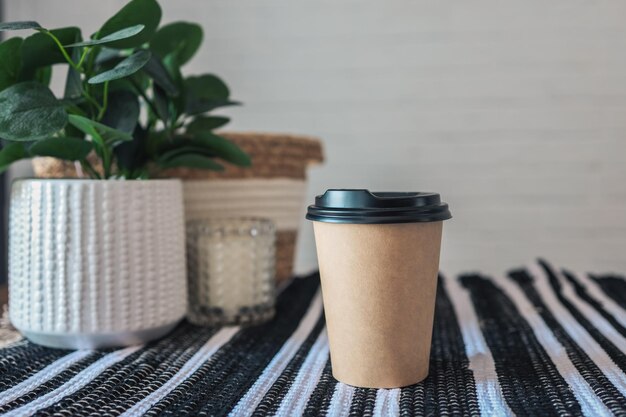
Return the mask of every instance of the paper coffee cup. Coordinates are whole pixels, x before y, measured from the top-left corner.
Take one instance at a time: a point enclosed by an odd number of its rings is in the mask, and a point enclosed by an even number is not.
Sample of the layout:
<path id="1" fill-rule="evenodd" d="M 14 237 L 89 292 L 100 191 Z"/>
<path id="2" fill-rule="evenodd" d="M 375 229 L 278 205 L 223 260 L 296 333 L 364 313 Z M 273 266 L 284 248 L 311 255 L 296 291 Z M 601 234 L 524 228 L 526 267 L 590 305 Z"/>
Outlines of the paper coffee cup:
<path id="1" fill-rule="evenodd" d="M 441 202 L 438 193 L 420 193 L 370 192 L 366 190 L 328 190 L 308 208 L 307 219 L 314 221 L 314 228 L 329 341 L 333 375 L 337 380 L 353 386 L 375 388 L 393 388 L 406 386 L 422 381 L 428 374 L 429 361 L 442 229 L 442 221 L 451 218 L 447 204 Z"/>

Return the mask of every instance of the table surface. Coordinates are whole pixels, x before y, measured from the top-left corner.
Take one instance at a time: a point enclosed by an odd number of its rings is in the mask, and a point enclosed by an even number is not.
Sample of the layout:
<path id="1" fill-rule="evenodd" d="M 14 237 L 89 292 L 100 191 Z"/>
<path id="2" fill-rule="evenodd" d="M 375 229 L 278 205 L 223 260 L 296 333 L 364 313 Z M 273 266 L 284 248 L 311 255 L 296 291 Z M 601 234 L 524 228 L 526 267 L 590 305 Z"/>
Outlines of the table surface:
<path id="1" fill-rule="evenodd" d="M 623 277 L 574 274 L 541 262 L 499 277 L 478 273 L 439 278 L 429 377 L 421 383 L 400 389 L 381 390 L 356 388 L 337 382 L 332 376 L 318 275 L 297 279 L 279 295 L 276 318 L 257 327 L 200 328 L 184 322 L 166 338 L 148 345 L 101 351 L 72 351 L 49 349 L 22 340 L 0 350 L 0 414 L 13 415 L 234 415 L 329 416 L 342 415 L 404 416 L 417 415 L 626 415 L 626 281 Z"/>

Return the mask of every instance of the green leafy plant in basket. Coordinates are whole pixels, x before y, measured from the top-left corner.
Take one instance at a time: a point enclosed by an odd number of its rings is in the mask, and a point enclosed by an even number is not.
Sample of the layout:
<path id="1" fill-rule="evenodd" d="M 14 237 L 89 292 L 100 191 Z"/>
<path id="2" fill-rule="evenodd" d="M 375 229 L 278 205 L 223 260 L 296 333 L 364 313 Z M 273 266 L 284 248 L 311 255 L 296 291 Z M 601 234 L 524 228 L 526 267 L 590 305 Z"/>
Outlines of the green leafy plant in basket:
<path id="1" fill-rule="evenodd" d="M 155 0 L 131 0 L 88 39 L 84 39 L 78 27 L 47 29 L 35 21 L 0 23 L 0 31 L 30 31 L 34 33 L 24 38 L 12 37 L 0 43 L 0 139 L 4 146 L 0 153 L 0 173 L 16 161 L 37 156 L 47 156 L 77 163 L 86 178 L 147 178 L 153 170 L 181 167 L 216 170 L 222 170 L 222 161 L 242 166 L 250 165 L 250 158 L 234 144 L 211 131 L 228 123 L 229 118 L 208 114 L 214 109 L 239 104 L 231 99 L 227 85 L 215 75 L 183 76 L 181 69 L 194 55 L 201 45 L 203 33 L 199 25 L 186 22 L 176 22 L 159 27 L 162 9 Z M 58 65 L 66 65 L 67 73 L 63 97 L 56 97 L 49 87 L 52 70 Z"/>

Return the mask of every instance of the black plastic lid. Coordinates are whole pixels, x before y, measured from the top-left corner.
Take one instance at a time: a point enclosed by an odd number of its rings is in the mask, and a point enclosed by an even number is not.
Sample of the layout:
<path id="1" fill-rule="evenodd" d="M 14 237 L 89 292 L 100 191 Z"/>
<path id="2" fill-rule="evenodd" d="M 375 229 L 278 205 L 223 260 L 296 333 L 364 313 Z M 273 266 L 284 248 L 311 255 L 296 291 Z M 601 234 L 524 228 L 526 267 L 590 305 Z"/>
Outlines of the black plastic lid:
<path id="1" fill-rule="evenodd" d="M 439 194 L 427 192 L 373 192 L 363 189 L 329 189 L 322 195 L 318 195 L 315 200 L 315 204 L 309 206 L 306 218 L 315 221 L 337 223 L 375 224 L 443 221 L 452 217 L 447 204 L 441 202 Z"/>

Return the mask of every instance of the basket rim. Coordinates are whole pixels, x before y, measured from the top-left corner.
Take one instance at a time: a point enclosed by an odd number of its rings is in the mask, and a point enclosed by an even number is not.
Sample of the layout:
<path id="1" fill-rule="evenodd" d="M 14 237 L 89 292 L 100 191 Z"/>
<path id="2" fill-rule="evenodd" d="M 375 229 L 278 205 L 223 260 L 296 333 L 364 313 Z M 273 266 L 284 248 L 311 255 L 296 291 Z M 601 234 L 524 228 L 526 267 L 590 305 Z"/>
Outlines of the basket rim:
<path id="1" fill-rule="evenodd" d="M 227 136 L 231 135 L 234 136 L 247 136 L 261 138 L 284 138 L 294 140 L 299 140 L 306 141 L 317 144 L 321 144 L 322 140 L 318 137 L 311 135 L 295 133 L 276 132 L 264 131 L 260 131 L 230 130 L 218 130 L 214 133 L 221 135 Z"/>

